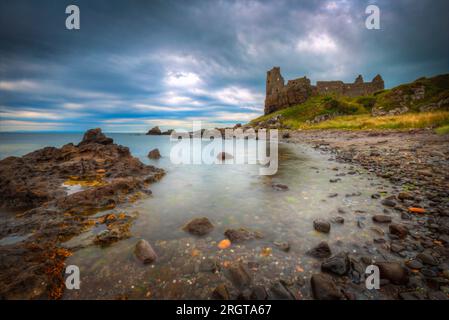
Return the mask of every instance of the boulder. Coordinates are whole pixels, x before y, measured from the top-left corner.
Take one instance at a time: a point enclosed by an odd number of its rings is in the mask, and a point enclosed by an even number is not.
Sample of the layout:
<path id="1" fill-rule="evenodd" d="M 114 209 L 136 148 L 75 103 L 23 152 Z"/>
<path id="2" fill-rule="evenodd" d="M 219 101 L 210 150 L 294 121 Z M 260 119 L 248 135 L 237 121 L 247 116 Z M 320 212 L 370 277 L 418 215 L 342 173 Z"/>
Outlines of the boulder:
<path id="1" fill-rule="evenodd" d="M 145 264 L 148 264 L 153 262 L 157 260 L 157 255 L 153 248 L 152 247 L 146 240 L 142 239 L 141 239 L 136 243 L 134 252 L 137 258 Z"/>
<path id="2" fill-rule="evenodd" d="M 389 227 L 389 232 L 394 235 L 402 239 L 406 237 L 408 233 L 408 228 L 405 226 L 401 224 L 390 224 Z"/>
<path id="3" fill-rule="evenodd" d="M 342 252 L 338 254 L 327 259 L 322 263 L 321 267 L 322 271 L 336 274 L 341 276 L 347 274 L 349 270 L 349 259 L 347 253 Z"/>
<path id="4" fill-rule="evenodd" d="M 251 240 L 258 238 L 262 238 L 263 237 L 261 233 L 257 231 L 251 231 L 245 228 L 240 228 L 238 229 L 227 229 L 224 233 L 224 234 L 231 242 L 235 242 L 236 243 Z"/>
<path id="5" fill-rule="evenodd" d="M 97 129 L 91 129 L 85 132 L 82 141 L 77 145 L 80 146 L 87 144 L 94 143 L 106 145 L 111 144 L 113 143 L 113 139 L 111 138 L 106 137 L 102 132 L 100 128 L 95 128 Z"/>
<path id="6" fill-rule="evenodd" d="M 218 152 L 217 159 L 224 161 L 224 160 L 233 159 L 233 156 L 231 154 L 224 152 L 220 152 L 219 154 Z"/>
<path id="7" fill-rule="evenodd" d="M 331 228 L 331 226 L 329 222 L 322 220 L 318 219 L 313 222 L 314 229 L 319 232 L 325 233 L 329 233 Z"/>
<path id="8" fill-rule="evenodd" d="M 196 218 L 187 223 L 182 229 L 190 233 L 198 236 L 202 236 L 207 234 L 212 231 L 214 227 L 213 225 L 208 218 L 204 217 L 200 218 Z"/>
<path id="9" fill-rule="evenodd" d="M 219 284 L 214 290 L 212 294 L 212 298 L 215 300 L 230 300 L 230 296 L 229 291 L 226 285 L 224 284 Z"/>
<path id="10" fill-rule="evenodd" d="M 159 150 L 159 149 L 156 148 L 156 149 L 151 150 L 148 154 L 148 158 L 153 159 L 160 159 L 161 157 Z"/>
<path id="11" fill-rule="evenodd" d="M 157 126 L 154 127 L 147 132 L 147 135 L 161 135 L 162 132 L 161 131 L 159 127 Z"/>
<path id="12" fill-rule="evenodd" d="M 228 269 L 228 274 L 230 279 L 234 285 L 238 288 L 241 288 L 249 286 L 252 280 L 251 279 L 249 272 L 245 266 L 241 263 L 237 263 L 233 265 Z"/>
<path id="13" fill-rule="evenodd" d="M 267 300 L 268 296 L 266 289 L 263 286 L 259 285 L 255 285 L 251 293 L 250 298 L 253 300 Z"/>
<path id="14" fill-rule="evenodd" d="M 374 264 L 379 267 L 380 277 L 382 279 L 386 279 L 390 281 L 391 283 L 399 285 L 404 285 L 408 283 L 409 277 L 406 269 L 396 262 L 378 262 Z"/>
<path id="15" fill-rule="evenodd" d="M 343 299 L 343 295 L 336 285 L 333 278 L 326 274 L 320 273 L 312 275 L 311 280 L 311 284 L 313 296 L 316 300 L 339 300 Z"/>
<path id="16" fill-rule="evenodd" d="M 324 242 L 321 242 L 315 247 L 308 251 L 307 254 L 316 258 L 326 258 L 331 256 L 331 250 L 327 242 L 323 241 Z"/>
<path id="17" fill-rule="evenodd" d="M 380 215 L 374 215 L 372 218 L 373 221 L 379 223 L 390 223 L 392 220 L 391 216 L 379 214 Z"/>

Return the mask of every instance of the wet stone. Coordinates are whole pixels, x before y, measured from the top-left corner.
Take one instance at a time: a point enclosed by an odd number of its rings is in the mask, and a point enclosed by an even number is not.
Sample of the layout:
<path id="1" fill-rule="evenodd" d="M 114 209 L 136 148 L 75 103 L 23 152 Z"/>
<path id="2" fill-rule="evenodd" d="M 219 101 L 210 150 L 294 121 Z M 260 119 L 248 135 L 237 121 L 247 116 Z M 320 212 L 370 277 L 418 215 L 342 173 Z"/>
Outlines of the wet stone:
<path id="1" fill-rule="evenodd" d="M 411 260 L 407 262 L 406 263 L 407 267 L 411 268 L 412 269 L 416 269 L 418 270 L 423 268 L 423 264 L 420 261 L 416 260 Z"/>
<path id="2" fill-rule="evenodd" d="M 242 263 L 238 263 L 238 264 L 231 266 L 228 270 L 228 272 L 230 279 L 237 288 L 245 287 L 249 285 L 251 282 L 251 278 L 249 274 L 249 272 L 246 268 Z"/>
<path id="3" fill-rule="evenodd" d="M 382 215 L 378 214 L 380 215 L 374 215 L 372 218 L 373 221 L 379 223 L 390 223 L 392 220 L 391 216 L 386 215 Z"/>
<path id="4" fill-rule="evenodd" d="M 236 243 L 245 241 L 249 240 L 258 239 L 262 238 L 262 234 L 259 232 L 255 231 L 251 231 L 247 229 L 243 228 L 238 228 L 240 229 L 227 229 L 224 234 L 231 242 L 235 242 Z"/>
<path id="5" fill-rule="evenodd" d="M 212 259 L 208 258 L 209 259 L 202 260 L 199 267 L 199 271 L 204 272 L 215 272 L 219 270 L 219 267 L 216 261 Z"/>
<path id="6" fill-rule="evenodd" d="M 148 154 L 148 158 L 153 159 L 160 159 L 161 157 L 159 150 L 159 149 L 156 148 L 156 149 L 151 150 Z"/>
<path id="7" fill-rule="evenodd" d="M 263 286 L 257 285 L 258 286 L 254 286 L 253 290 L 252 290 L 250 298 L 253 300 L 267 300 L 268 296 L 268 295 L 264 287 Z"/>
<path id="8" fill-rule="evenodd" d="M 331 250 L 327 242 L 323 241 L 324 242 L 320 242 L 315 248 L 313 248 L 307 252 L 307 254 L 316 258 L 326 258 L 331 256 Z"/>
<path id="9" fill-rule="evenodd" d="M 322 271 L 336 274 L 341 276 L 342 275 L 346 275 L 349 270 L 349 261 L 348 256 L 346 253 L 342 252 L 336 255 L 329 258 L 322 263 L 321 267 Z"/>
<path id="10" fill-rule="evenodd" d="M 271 286 L 270 291 L 270 295 L 269 295 L 271 299 L 280 300 L 294 300 L 295 298 L 291 292 L 280 282 L 278 281 Z"/>
<path id="11" fill-rule="evenodd" d="M 272 188 L 278 191 L 287 191 L 289 189 L 287 185 L 281 184 L 274 184 L 273 183 Z"/>
<path id="12" fill-rule="evenodd" d="M 344 224 L 344 218 L 339 216 L 332 218 L 331 221 L 332 223 L 339 224 Z"/>
<path id="13" fill-rule="evenodd" d="M 439 264 L 436 258 L 431 255 L 430 253 L 424 252 L 423 253 L 419 253 L 416 257 L 416 259 L 420 260 L 423 264 L 434 266 L 436 266 Z"/>
<path id="14" fill-rule="evenodd" d="M 142 239 L 141 239 L 136 244 L 134 252 L 137 258 L 145 264 L 148 264 L 153 262 L 157 259 L 157 255 L 153 248 L 152 247 L 146 240 Z"/>
<path id="15" fill-rule="evenodd" d="M 212 298 L 216 300 L 230 300 L 230 297 L 228 289 L 226 285 L 224 284 L 219 284 L 214 290 L 212 294 Z"/>
<path id="16" fill-rule="evenodd" d="M 380 275 L 381 279 L 386 279 L 395 284 L 402 285 L 407 283 L 409 279 L 408 275 L 407 270 L 398 263 L 396 262 L 378 262 L 374 264 L 379 267 Z"/>
<path id="17" fill-rule="evenodd" d="M 214 227 L 208 218 L 204 217 L 202 218 L 197 218 L 192 220 L 183 227 L 183 231 L 184 230 L 190 233 L 198 236 L 202 236 L 207 234 L 212 231 Z"/>
<path id="18" fill-rule="evenodd" d="M 333 278 L 326 274 L 320 273 L 312 275 L 311 280 L 311 284 L 313 296 L 317 300 L 340 300 L 344 298 L 342 294 L 336 285 Z"/>
<path id="19" fill-rule="evenodd" d="M 288 252 L 290 249 L 290 244 L 288 242 L 282 241 L 275 241 L 274 244 L 276 247 L 283 251 Z"/>
<path id="20" fill-rule="evenodd" d="M 329 222 L 322 220 L 318 219 L 313 222 L 314 229 L 319 232 L 325 233 L 329 233 L 331 228 L 331 226 Z"/>
<path id="21" fill-rule="evenodd" d="M 408 233 L 408 229 L 404 225 L 398 224 L 390 224 L 389 227 L 389 232 L 394 235 L 401 239 L 405 238 L 406 237 Z"/>
<path id="22" fill-rule="evenodd" d="M 389 207 L 394 207 L 396 206 L 396 202 L 390 199 L 386 198 L 387 199 L 383 199 L 381 202 L 382 205 Z"/>

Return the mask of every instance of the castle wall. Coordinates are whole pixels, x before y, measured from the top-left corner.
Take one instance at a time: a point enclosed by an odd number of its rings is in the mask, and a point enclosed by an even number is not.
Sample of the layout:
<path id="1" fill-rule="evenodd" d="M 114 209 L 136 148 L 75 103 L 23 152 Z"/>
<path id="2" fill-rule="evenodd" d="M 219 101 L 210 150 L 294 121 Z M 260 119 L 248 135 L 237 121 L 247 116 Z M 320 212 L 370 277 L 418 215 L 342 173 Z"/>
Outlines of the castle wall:
<path id="1" fill-rule="evenodd" d="M 356 79 L 354 83 L 345 83 L 342 81 L 317 81 L 316 86 L 311 85 L 310 80 L 306 77 L 300 78 L 293 80 L 289 80 L 286 85 L 280 71 L 280 67 L 275 67 L 267 72 L 266 93 L 265 106 L 264 113 L 268 114 L 276 111 L 285 108 L 305 102 L 310 97 L 316 95 L 324 95 L 329 94 L 342 95 L 352 97 L 368 95 L 384 89 L 384 82 L 381 76 L 377 75 L 372 82 L 365 82 L 360 74 Z"/>

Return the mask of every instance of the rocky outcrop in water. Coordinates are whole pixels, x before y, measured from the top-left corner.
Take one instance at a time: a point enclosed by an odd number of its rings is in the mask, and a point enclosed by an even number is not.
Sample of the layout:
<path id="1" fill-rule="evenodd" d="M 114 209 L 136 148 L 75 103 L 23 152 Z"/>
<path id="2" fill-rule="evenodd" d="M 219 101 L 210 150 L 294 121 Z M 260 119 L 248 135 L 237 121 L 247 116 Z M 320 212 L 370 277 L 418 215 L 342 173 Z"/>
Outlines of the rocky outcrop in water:
<path id="1" fill-rule="evenodd" d="M 0 247 L 0 298 L 60 298 L 64 289 L 62 276 L 65 258 L 71 255 L 70 251 L 60 246 L 63 242 L 95 225 L 104 224 L 106 229 L 95 238 L 92 243 L 104 245 L 129 237 L 132 218 L 124 213 L 100 218 L 90 217 L 94 213 L 112 209 L 119 205 L 151 193 L 147 185 L 157 181 L 163 176 L 164 171 L 153 166 L 146 165 L 132 155 L 127 147 L 115 144 L 98 129 L 92 129 L 85 133 L 82 141 L 77 146 L 70 142 L 61 148 L 47 147 L 30 153 L 22 157 L 9 157 L 0 161 L 0 202 L 3 207 L 22 211 L 19 215 L 2 217 L 0 224 L 0 238 L 11 236 L 24 236 L 24 241 Z M 75 191 L 69 192 L 71 187 L 76 187 Z"/>

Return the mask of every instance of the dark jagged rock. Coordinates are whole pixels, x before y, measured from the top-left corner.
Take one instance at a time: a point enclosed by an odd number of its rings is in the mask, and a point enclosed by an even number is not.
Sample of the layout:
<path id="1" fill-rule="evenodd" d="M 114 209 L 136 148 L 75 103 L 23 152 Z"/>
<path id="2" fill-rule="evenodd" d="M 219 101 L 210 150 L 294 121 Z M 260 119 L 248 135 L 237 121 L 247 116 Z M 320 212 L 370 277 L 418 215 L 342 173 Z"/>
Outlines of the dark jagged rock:
<path id="1" fill-rule="evenodd" d="M 183 228 L 186 231 L 190 233 L 198 236 L 202 236 L 207 234 L 212 231 L 214 227 L 213 225 L 208 218 L 204 217 L 200 218 L 196 218 L 187 223 Z"/>
<path id="2" fill-rule="evenodd" d="M 322 271 L 333 273 L 339 275 L 344 275 L 348 273 L 349 269 L 349 259 L 347 253 L 342 252 L 338 254 L 329 258 L 322 263 L 321 267 Z"/>
<path id="3" fill-rule="evenodd" d="M 100 128 L 95 128 L 97 129 L 91 129 L 87 131 L 84 135 L 82 141 L 77 145 L 79 146 L 86 145 L 84 144 L 96 143 L 105 145 L 112 144 L 114 139 L 106 137 L 102 132 Z"/>

